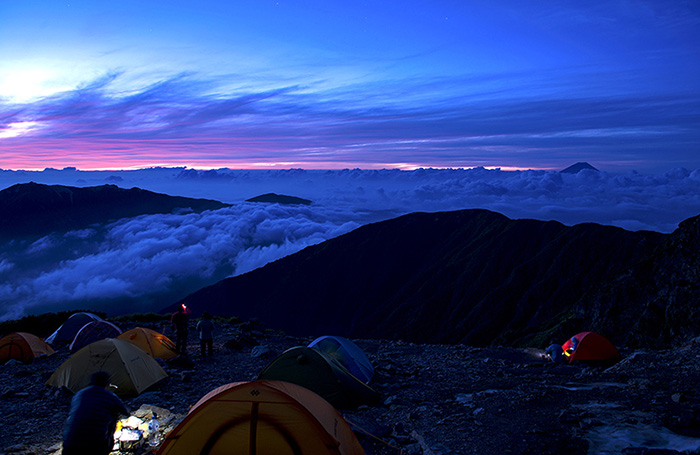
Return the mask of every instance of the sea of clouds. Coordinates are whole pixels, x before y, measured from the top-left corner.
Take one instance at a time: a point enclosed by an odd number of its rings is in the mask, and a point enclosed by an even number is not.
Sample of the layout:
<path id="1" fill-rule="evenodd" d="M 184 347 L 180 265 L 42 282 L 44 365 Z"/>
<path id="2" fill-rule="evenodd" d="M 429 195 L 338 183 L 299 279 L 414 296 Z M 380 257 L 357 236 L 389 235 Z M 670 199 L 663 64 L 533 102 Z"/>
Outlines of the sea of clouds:
<path id="1" fill-rule="evenodd" d="M 348 232 L 360 226 L 417 211 L 442 211 L 475 208 L 489 209 L 513 218 L 556 220 L 568 225 L 590 222 L 616 226 L 630 230 L 652 230 L 670 234 L 682 220 L 700 214 L 700 170 L 677 169 L 657 176 L 637 173 L 615 174 L 585 170 L 573 175 L 552 171 L 505 171 L 480 168 L 452 170 L 422 169 L 411 171 L 385 170 L 219 170 L 203 171 L 181 168 L 160 168 L 130 171 L 81 171 L 69 168 L 64 170 L 24 171 L 0 171 L 0 189 L 26 182 L 80 186 L 114 184 L 125 188 L 138 187 L 171 195 L 215 199 L 232 205 L 226 208 L 198 213 L 146 215 L 59 235 L 54 233 L 31 243 L 13 243 L 0 249 L 0 321 L 34 313 L 79 308 L 117 313 L 158 310 L 196 290 L 230 276 L 242 274 L 304 248 Z M 310 199 L 312 205 L 285 205 L 245 202 L 249 198 L 271 192 Z"/>

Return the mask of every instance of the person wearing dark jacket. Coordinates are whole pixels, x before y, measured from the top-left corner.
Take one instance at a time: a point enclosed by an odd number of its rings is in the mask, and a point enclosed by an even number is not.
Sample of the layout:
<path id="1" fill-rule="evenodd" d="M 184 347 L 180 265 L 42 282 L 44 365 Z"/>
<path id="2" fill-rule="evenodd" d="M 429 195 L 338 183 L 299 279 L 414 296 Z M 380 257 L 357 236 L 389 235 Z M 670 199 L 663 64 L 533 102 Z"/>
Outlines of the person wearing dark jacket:
<path id="1" fill-rule="evenodd" d="M 171 326 L 176 332 L 176 349 L 179 354 L 186 355 L 186 350 L 188 334 L 188 323 L 190 311 L 185 304 L 182 304 L 178 307 L 176 312 L 171 315 Z"/>
<path id="2" fill-rule="evenodd" d="M 107 455 L 112 450 L 114 443 L 113 436 L 119 415 L 129 415 L 128 411 L 122 401 L 113 393 L 107 390 L 109 383 L 109 374 L 103 371 L 92 374 L 90 385 L 76 393 L 72 399 L 68 418 L 64 430 L 62 455 Z"/>
<path id="3" fill-rule="evenodd" d="M 561 345 L 557 344 L 554 340 L 550 340 L 550 345 L 546 348 L 545 353 L 546 357 L 551 361 L 556 364 L 563 363 L 565 359 L 564 356 L 564 352 Z"/>
<path id="4" fill-rule="evenodd" d="M 205 348 L 208 348 L 209 357 L 213 356 L 213 332 L 215 328 L 213 323 L 211 320 L 211 315 L 207 312 L 205 312 L 196 327 L 200 337 L 200 344 L 201 356 L 205 357 L 206 352 Z"/>

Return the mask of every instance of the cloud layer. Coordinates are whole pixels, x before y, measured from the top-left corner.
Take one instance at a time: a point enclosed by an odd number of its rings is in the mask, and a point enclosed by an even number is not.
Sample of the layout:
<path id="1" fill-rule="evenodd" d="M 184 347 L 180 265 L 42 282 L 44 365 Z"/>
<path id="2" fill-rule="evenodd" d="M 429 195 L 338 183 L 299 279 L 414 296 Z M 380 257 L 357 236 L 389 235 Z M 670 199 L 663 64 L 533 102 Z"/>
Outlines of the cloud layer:
<path id="1" fill-rule="evenodd" d="M 117 182 L 122 188 L 135 186 L 175 195 L 216 199 L 235 204 L 229 208 L 201 213 L 151 215 L 121 220 L 110 225 L 45 237 L 32 243 L 7 245 L 0 253 L 0 301 L 4 302 L 1 319 L 14 318 L 27 313 L 67 307 L 113 307 L 116 301 L 120 312 L 156 310 L 198 289 L 232 275 L 244 273 L 310 245 L 341 235 L 359 226 L 416 211 L 437 211 L 484 207 L 510 217 L 560 221 L 568 225 L 589 222 L 618 226 L 630 230 L 645 229 L 671 233 L 683 219 L 700 214 L 700 170 L 678 169 L 659 175 L 625 174 L 585 171 L 574 174 L 542 171 L 506 171 L 478 168 L 469 170 L 423 170 L 255 171 L 168 169 L 110 172 L 88 172 L 71 169 L 36 172 L 0 171 L 0 189 L 22 181 L 83 186 Z M 244 200 L 268 192 L 304 197 L 313 201 L 311 206 L 286 206 L 248 203 Z"/>
<path id="2" fill-rule="evenodd" d="M 180 297 L 199 288 L 229 276 L 246 272 L 306 247 L 349 231 L 359 226 L 358 217 L 351 213 L 330 217 L 321 209 L 272 205 L 247 204 L 198 214 L 147 215 L 119 221 L 108 226 L 62 235 L 50 235 L 28 245 L 19 245 L 4 250 L 0 265 L 0 301 L 5 302 L 3 319 L 16 317 L 24 313 L 69 305 L 94 305 L 97 301 L 121 301 L 120 311 L 146 311 L 140 305 L 146 301 L 162 306 L 171 302 L 160 300 L 180 293 Z"/>

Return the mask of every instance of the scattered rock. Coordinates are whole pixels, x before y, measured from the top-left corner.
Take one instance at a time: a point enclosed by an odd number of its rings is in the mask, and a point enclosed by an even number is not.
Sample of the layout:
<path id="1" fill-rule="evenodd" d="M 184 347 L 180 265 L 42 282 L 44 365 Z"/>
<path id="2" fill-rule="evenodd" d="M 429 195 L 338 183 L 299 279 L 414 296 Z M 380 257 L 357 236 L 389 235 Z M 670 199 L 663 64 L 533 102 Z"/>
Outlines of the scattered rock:
<path id="1" fill-rule="evenodd" d="M 261 331 L 262 327 L 262 323 L 257 319 L 253 318 L 238 325 L 238 327 L 241 331 L 248 332 L 252 332 L 254 331 L 258 333 L 262 333 Z"/>
<path id="2" fill-rule="evenodd" d="M 167 361 L 167 365 L 170 367 L 180 369 L 192 369 L 195 367 L 195 363 L 187 355 L 181 355 Z"/>
<path id="3" fill-rule="evenodd" d="M 234 336 L 235 337 L 230 338 L 224 343 L 224 347 L 230 350 L 239 351 L 248 347 L 257 346 L 258 344 L 257 340 L 251 336 L 247 334 L 242 333 Z"/>
<path id="4" fill-rule="evenodd" d="M 192 382 L 195 380 L 194 373 L 193 371 L 184 371 L 186 372 L 181 372 L 179 375 L 180 380 L 183 382 Z"/>
<path id="5" fill-rule="evenodd" d="M 564 410 L 559 413 L 558 418 L 558 422 L 565 424 L 578 424 L 581 420 L 580 416 L 576 413 L 569 410 Z"/>
<path id="6" fill-rule="evenodd" d="M 388 406 L 396 402 L 397 398 L 395 395 L 387 397 L 384 401 L 383 404 L 383 405 Z"/>
<path id="7" fill-rule="evenodd" d="M 457 403 L 468 404 L 472 404 L 473 402 L 473 394 L 460 393 L 455 396 L 455 400 Z"/>
<path id="8" fill-rule="evenodd" d="M 251 356 L 255 358 L 257 358 L 268 357 L 272 355 L 272 352 L 270 348 L 266 346 L 260 345 L 259 346 L 255 346 L 251 351 Z"/>
<path id="9" fill-rule="evenodd" d="M 700 358 L 680 350 L 624 352 L 624 360 L 613 368 L 577 366 L 548 366 L 528 350 L 495 347 L 477 348 L 458 345 L 423 345 L 398 341 L 355 340 L 374 362 L 377 373 L 371 384 L 383 397 L 383 404 L 340 411 L 353 427 L 367 455 L 396 455 L 401 448 L 405 454 L 432 455 L 473 454 L 558 454 L 583 455 L 587 453 L 590 434 L 597 431 L 604 435 L 618 427 L 664 426 L 676 433 L 696 437 L 700 436 L 700 396 L 691 385 L 700 382 Z M 137 397 L 126 397 L 125 404 L 146 421 L 152 411 L 157 413 L 162 433 L 170 430 L 205 393 L 228 382 L 253 380 L 269 363 L 271 355 L 294 346 L 307 345 L 313 338 L 299 338 L 265 330 L 256 323 L 244 333 L 238 325 L 221 324 L 221 331 L 215 335 L 216 354 L 213 359 L 201 359 L 195 356 L 163 363 L 170 376 L 167 380 Z M 0 413 L 5 417 L 0 425 L 0 438 L 7 453 L 55 453 L 60 451 L 61 432 L 71 397 L 45 385 L 45 380 L 68 356 L 60 353 L 44 361 L 22 367 L 0 368 Z M 252 342 L 271 352 L 259 357 L 252 356 Z M 655 449 L 640 449 L 626 455 L 653 455 Z M 228 340 L 237 340 L 244 348 L 226 347 Z M 188 347 L 190 353 L 198 350 L 197 339 L 193 339 Z"/>

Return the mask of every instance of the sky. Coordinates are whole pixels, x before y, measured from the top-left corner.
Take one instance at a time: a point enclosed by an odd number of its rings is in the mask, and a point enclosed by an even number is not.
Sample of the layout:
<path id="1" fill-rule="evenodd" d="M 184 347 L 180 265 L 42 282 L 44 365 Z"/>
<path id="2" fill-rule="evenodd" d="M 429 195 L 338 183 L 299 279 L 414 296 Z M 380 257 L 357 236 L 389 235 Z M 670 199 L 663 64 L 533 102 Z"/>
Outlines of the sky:
<path id="1" fill-rule="evenodd" d="M 696 1 L 627 0 L 561 1 L 556 2 L 417 0 L 371 2 L 297 1 L 180 1 L 4 0 L 0 4 L 0 169 L 77 168 L 83 170 L 186 166 L 195 169 L 346 169 L 484 168 L 555 170 L 583 160 L 606 172 L 662 174 L 677 169 L 700 169 L 700 4 Z"/>
<path id="2" fill-rule="evenodd" d="M 538 2 L 468 0 L 354 2 L 314 1 L 170 1 L 0 0 L 0 189 L 28 181 L 79 186 L 113 184 L 182 196 L 210 198 L 233 204 L 218 211 L 145 216 L 0 247 L 0 320 L 48 310 L 75 308 L 157 310 L 204 286 L 241 273 L 364 225 L 412 212 L 485 208 L 511 217 L 558 221 L 568 225 L 587 222 L 670 233 L 686 218 L 700 214 L 700 5 L 697 1 L 613 0 Z M 257 205 L 244 200 L 270 191 L 313 200 L 312 206 Z M 580 161 L 601 170 L 562 174 L 558 171 Z"/>

